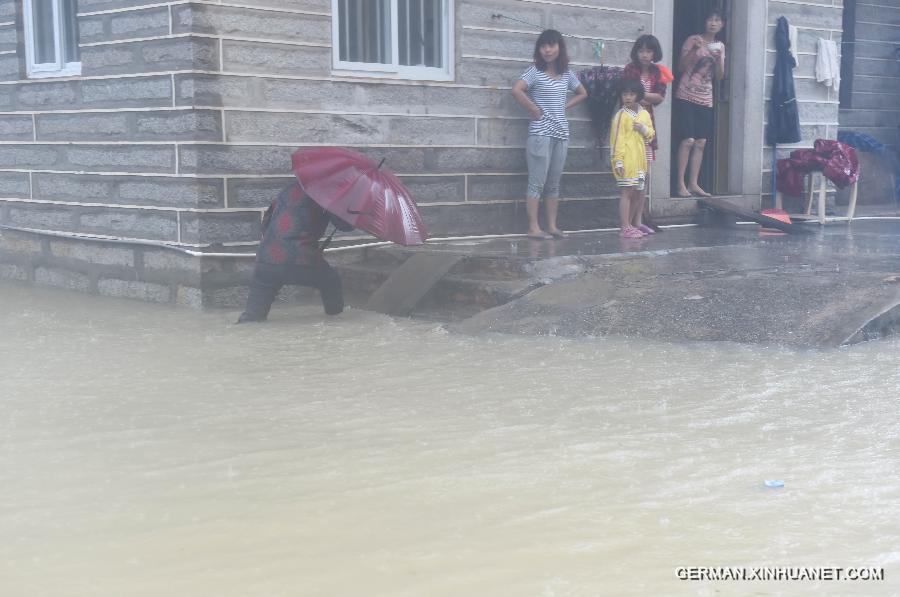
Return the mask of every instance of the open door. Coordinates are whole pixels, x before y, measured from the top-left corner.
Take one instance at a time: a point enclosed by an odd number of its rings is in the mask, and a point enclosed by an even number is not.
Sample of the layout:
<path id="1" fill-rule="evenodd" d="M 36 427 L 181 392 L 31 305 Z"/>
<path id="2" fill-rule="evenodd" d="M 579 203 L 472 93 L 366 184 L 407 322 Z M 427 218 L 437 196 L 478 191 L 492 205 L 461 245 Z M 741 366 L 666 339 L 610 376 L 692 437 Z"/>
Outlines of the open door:
<path id="1" fill-rule="evenodd" d="M 675 68 L 679 60 L 682 45 L 689 36 L 702 32 L 704 19 L 708 12 L 715 9 L 721 11 L 725 20 L 725 26 L 719 37 L 726 45 L 726 54 L 725 77 L 714 85 L 714 120 L 715 124 L 713 138 L 708 140 L 699 179 L 700 186 L 716 195 L 727 195 L 733 190 L 729 188 L 729 139 L 731 103 L 731 65 L 734 53 L 729 43 L 732 26 L 732 0 L 675 0 L 674 7 L 673 38 L 673 46 L 671 54 L 671 63 Z M 670 134 L 672 155 L 671 176 L 671 187 L 674 192 L 677 176 L 677 157 L 680 140 L 675 138 L 674 127 Z M 673 102 L 678 83 L 677 77 L 668 94 Z"/>

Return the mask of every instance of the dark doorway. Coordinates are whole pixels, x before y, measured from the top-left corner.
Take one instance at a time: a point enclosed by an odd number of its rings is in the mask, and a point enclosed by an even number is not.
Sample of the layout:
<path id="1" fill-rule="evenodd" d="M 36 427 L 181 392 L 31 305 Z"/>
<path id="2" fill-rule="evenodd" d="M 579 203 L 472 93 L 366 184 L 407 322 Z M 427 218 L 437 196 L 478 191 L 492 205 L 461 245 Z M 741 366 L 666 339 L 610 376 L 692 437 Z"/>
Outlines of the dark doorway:
<path id="1" fill-rule="evenodd" d="M 674 7 L 673 39 L 674 43 L 670 56 L 674 71 L 676 71 L 680 56 L 682 46 L 688 37 L 702 32 L 704 27 L 704 19 L 710 10 L 720 10 L 725 20 L 725 26 L 718 38 L 726 44 L 725 77 L 714 85 L 714 107 L 715 129 L 713 137 L 708 140 L 699 179 L 700 186 L 713 194 L 722 195 L 729 193 L 728 161 L 730 98 L 730 77 L 733 52 L 729 44 L 732 21 L 731 0 L 675 0 Z M 677 173 L 677 157 L 680 140 L 671 133 L 672 164 L 671 168 L 673 197 L 675 196 Z M 669 92 L 669 96 L 674 99 L 679 81 L 678 77 Z"/>

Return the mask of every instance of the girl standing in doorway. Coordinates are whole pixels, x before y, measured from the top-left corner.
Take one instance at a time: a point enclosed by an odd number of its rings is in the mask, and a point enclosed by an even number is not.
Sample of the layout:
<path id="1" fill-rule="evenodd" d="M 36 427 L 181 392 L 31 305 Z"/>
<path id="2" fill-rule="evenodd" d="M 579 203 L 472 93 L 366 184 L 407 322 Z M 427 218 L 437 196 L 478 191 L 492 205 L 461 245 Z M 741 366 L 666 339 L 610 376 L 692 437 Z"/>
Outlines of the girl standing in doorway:
<path id="1" fill-rule="evenodd" d="M 691 36 L 684 42 L 677 68 L 680 77 L 674 101 L 675 133 L 680 142 L 677 154 L 677 171 L 678 177 L 676 193 L 679 197 L 700 196 L 707 197 L 711 195 L 700 187 L 698 180 L 703 160 L 705 145 L 713 133 L 714 119 L 713 107 L 714 103 L 713 82 L 721 80 L 725 72 L 725 45 L 716 39 L 725 25 L 721 12 L 713 10 L 706 15 L 703 33 Z M 685 180 L 686 171 L 688 176 L 687 186 Z"/>
<path id="2" fill-rule="evenodd" d="M 631 62 L 623 69 L 623 78 L 640 82 L 645 92 L 641 105 L 649 113 L 654 129 L 656 128 L 653 107 L 663 102 L 667 87 L 660 68 L 656 63 L 663 59 L 663 55 L 660 43 L 655 36 L 647 34 L 639 37 L 635 42 L 630 54 Z M 643 224 L 642 217 L 647 195 L 646 191 L 641 191 L 639 200 L 631 216 L 631 226 L 637 228 L 646 234 L 654 234 L 654 229 Z M 658 147 L 657 137 L 655 135 L 645 146 L 648 165 L 647 178 L 649 184 L 649 167 L 655 159 L 655 153 Z"/>
<path id="3" fill-rule="evenodd" d="M 564 238 L 564 234 L 559 229 L 556 222 L 559 197 L 559 184 L 567 154 L 569 126 L 565 111 L 587 98 L 587 93 L 575 74 L 569 68 L 569 61 L 563 36 L 557 30 L 544 30 L 537 39 L 533 55 L 534 64 L 525 71 L 513 86 L 512 93 L 517 102 L 529 112 L 531 119 L 526 146 L 526 156 L 528 172 L 528 183 L 526 195 L 526 209 L 528 217 L 528 237 L 536 239 Z M 542 231 L 538 221 L 539 202 L 543 194 L 545 201 L 547 232 Z M 567 94 L 574 91 L 573 97 L 567 101 Z"/>
<path id="4" fill-rule="evenodd" d="M 647 168 L 646 144 L 656 135 L 648 111 L 642 108 L 641 103 L 645 94 L 643 86 L 637 81 L 622 79 L 620 89 L 620 98 L 622 107 L 613 118 L 610 128 L 610 145 L 611 163 L 617 186 L 620 190 L 619 212 L 620 216 L 621 234 L 622 238 L 639 238 L 647 234 L 632 225 L 632 215 L 640 204 L 646 182 Z"/>

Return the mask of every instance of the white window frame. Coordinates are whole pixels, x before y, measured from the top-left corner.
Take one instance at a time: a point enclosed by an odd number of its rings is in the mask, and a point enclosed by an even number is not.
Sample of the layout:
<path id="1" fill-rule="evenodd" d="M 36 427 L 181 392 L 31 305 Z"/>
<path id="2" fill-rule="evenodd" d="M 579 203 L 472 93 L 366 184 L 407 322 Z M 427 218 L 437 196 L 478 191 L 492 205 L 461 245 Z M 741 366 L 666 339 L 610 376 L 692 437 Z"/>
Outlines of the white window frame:
<path id="1" fill-rule="evenodd" d="M 333 67 L 334 74 L 357 76 L 391 78 L 408 80 L 453 81 L 455 62 L 454 37 L 454 0 L 442 0 L 444 30 L 442 48 L 444 68 L 417 66 L 405 66 L 399 64 L 399 49 L 398 0 L 389 0 L 391 19 L 391 64 L 371 63 L 344 61 L 340 60 L 340 40 L 339 3 L 343 0 L 332 0 L 332 33 Z"/>
<path id="2" fill-rule="evenodd" d="M 32 0 L 23 0 L 25 32 L 26 70 L 28 78 L 35 78 L 77 76 L 81 74 L 81 61 L 64 63 L 64 55 L 60 0 L 53 0 L 52 4 L 53 14 L 53 29 L 55 48 L 55 54 L 58 58 L 57 62 L 35 63 L 36 52 L 34 46 L 34 28 Z"/>

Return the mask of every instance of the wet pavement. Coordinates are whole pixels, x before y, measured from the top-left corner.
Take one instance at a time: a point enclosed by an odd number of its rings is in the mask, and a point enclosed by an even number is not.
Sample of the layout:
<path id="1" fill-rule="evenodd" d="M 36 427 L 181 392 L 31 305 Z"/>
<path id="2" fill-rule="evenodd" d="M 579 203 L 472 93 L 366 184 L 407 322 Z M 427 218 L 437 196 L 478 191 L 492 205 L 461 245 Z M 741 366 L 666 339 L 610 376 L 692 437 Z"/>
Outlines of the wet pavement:
<path id="1" fill-rule="evenodd" d="M 900 218 L 879 218 L 855 221 L 851 226 L 841 223 L 824 226 L 807 225 L 813 234 L 795 235 L 760 232 L 760 226 L 742 224 L 732 228 L 715 228 L 690 225 L 666 227 L 659 233 L 638 239 L 622 239 L 616 229 L 585 232 L 570 232 L 565 239 L 540 241 L 518 236 L 485 240 L 467 240 L 435 242 L 414 250 L 459 252 L 484 256 L 543 259 L 566 256 L 593 256 L 644 253 L 656 254 L 666 252 L 728 246 L 754 246 L 767 245 L 785 247 L 792 251 L 826 246 L 831 250 L 849 248 L 866 252 L 883 251 L 896 256 L 900 242 Z"/>
<path id="2" fill-rule="evenodd" d="M 900 324 L 900 218 L 878 218 L 824 226 L 810 225 L 811 235 L 788 235 L 763 232 L 758 225 L 740 225 L 731 228 L 673 227 L 640 239 L 621 239 L 615 231 L 573 233 L 563 240 L 536 241 L 521 237 L 437 242 L 404 251 L 451 252 L 465 254 L 469 263 L 460 275 L 482 279 L 487 286 L 492 273 L 518 271 L 521 288 L 517 296 L 449 327 L 464 333 L 497 332 L 523 334 L 577 336 L 624 336 L 671 340 L 715 340 L 814 347 L 833 346 L 894 334 Z"/>

